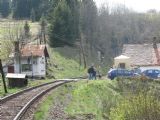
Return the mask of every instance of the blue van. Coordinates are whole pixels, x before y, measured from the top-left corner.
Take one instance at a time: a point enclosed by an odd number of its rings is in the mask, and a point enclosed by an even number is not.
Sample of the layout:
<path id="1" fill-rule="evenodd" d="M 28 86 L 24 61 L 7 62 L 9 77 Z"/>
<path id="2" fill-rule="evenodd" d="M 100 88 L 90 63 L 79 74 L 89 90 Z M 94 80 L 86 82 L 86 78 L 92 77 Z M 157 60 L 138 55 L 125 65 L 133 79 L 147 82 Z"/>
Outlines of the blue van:
<path id="1" fill-rule="evenodd" d="M 152 79 L 155 79 L 160 78 L 160 70 L 156 69 L 148 69 L 146 70 L 145 70 L 141 73 L 144 75 Z"/>
<path id="2" fill-rule="evenodd" d="M 126 77 L 130 77 L 134 76 L 134 72 L 130 70 L 122 69 L 111 69 L 108 73 L 108 78 L 110 78 L 112 80 L 117 77 L 121 77 L 119 76 Z"/>

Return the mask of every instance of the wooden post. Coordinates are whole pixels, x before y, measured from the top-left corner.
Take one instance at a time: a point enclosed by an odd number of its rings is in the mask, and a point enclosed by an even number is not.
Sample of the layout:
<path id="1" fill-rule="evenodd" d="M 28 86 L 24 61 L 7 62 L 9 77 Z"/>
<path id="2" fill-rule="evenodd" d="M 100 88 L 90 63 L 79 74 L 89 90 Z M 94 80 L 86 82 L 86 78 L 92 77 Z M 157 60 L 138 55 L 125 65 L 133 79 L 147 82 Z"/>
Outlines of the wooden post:
<path id="1" fill-rule="evenodd" d="M 1 58 L 0 60 L 0 70 L 2 77 L 3 84 L 5 93 L 7 93 L 7 89 L 5 81 L 5 76 L 4 75 L 2 63 Z"/>
<path id="2" fill-rule="evenodd" d="M 32 63 L 32 80 L 33 78 L 33 71 L 34 73 L 33 68 L 33 53 L 31 51 L 31 57 L 32 61 L 31 65 Z"/>

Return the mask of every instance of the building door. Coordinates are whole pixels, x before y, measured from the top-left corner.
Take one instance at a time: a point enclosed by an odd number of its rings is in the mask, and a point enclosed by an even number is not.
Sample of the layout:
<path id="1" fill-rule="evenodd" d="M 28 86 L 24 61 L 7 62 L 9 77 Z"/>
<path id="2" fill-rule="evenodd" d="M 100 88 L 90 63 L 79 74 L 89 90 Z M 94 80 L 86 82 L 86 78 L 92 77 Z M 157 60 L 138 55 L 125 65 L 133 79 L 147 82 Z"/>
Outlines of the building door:
<path id="1" fill-rule="evenodd" d="M 8 66 L 8 73 L 14 73 L 14 66 Z"/>

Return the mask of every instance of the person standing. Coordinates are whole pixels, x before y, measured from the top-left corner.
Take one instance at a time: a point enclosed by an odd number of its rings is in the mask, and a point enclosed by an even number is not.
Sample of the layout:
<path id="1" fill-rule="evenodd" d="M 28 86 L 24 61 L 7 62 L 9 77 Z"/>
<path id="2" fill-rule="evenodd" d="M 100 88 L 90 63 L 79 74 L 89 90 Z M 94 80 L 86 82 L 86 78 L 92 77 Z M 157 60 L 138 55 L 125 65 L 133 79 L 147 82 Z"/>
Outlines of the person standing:
<path id="1" fill-rule="evenodd" d="M 88 67 L 89 80 L 93 80 L 94 74 L 94 67 L 92 65 L 89 69 Z"/>
<path id="2" fill-rule="evenodd" d="M 97 69 L 93 68 L 93 79 L 96 80 L 96 74 L 97 76 L 96 70 Z"/>

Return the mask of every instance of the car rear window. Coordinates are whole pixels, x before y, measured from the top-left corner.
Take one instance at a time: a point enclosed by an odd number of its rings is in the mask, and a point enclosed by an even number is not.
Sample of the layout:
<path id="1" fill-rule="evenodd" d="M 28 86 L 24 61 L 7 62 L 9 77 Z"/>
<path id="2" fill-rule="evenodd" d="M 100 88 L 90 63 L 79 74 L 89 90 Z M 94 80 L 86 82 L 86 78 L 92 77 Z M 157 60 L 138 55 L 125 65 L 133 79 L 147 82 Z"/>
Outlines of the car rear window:
<path id="1" fill-rule="evenodd" d="M 156 70 L 155 69 L 155 73 L 160 73 L 160 71 Z"/>

